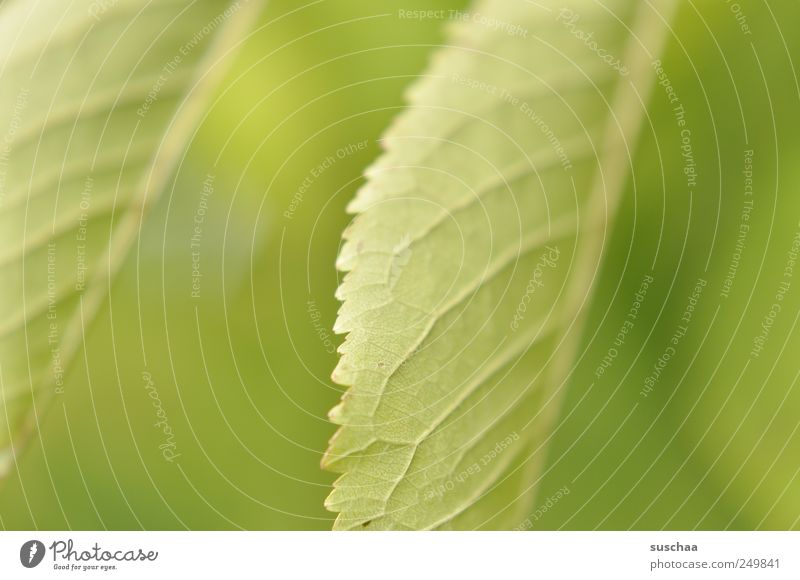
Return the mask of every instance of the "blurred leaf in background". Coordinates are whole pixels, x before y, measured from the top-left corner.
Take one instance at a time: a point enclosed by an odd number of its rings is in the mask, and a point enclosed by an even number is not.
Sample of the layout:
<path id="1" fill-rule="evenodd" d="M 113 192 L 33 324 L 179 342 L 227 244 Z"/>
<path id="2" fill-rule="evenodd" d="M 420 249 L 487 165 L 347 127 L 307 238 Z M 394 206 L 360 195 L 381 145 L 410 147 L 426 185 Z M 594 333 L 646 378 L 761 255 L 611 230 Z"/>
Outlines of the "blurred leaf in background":
<path id="1" fill-rule="evenodd" d="M 19 462 L 32 435 L 45 447 L 38 431 L 55 398 L 66 414 L 67 381 L 89 358 L 80 350 L 87 328 L 91 328 L 122 263 L 135 243 L 143 220 L 162 195 L 226 69 L 235 46 L 259 8 L 259 1 L 248 4 L 167 2 L 143 6 L 130 2 L 97 3 L 86 0 L 65 6 L 57 2 L 7 4 L 0 15 L 6 58 L 3 68 L 3 100 L 9 128 L 4 143 L 2 230 L 5 252 L 2 258 L 4 321 L 1 350 L 4 423 L 0 443 L 1 476 Z"/>

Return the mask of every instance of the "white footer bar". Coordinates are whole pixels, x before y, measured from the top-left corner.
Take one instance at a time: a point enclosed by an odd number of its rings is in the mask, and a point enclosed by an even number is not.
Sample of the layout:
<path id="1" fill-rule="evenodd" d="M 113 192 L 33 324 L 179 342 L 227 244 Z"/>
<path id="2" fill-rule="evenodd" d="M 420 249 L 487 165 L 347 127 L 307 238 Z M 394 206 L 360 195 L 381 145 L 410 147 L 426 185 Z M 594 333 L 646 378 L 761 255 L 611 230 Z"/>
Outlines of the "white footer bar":
<path id="1" fill-rule="evenodd" d="M 226 575 L 230 579 L 242 577 L 343 579 L 474 578 L 585 578 L 636 579 L 651 578 L 800 579 L 800 532 L 627 532 L 349 533 L 313 532 L 1 532 L 0 537 L 0 578 L 174 578 L 176 574 Z"/>

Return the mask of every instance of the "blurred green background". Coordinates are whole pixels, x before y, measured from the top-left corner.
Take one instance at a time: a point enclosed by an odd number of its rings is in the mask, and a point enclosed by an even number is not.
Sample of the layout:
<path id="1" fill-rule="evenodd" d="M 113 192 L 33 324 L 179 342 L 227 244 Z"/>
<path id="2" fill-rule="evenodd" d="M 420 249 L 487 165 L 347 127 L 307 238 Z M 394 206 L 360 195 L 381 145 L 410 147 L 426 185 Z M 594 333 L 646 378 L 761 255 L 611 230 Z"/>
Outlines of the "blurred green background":
<path id="1" fill-rule="evenodd" d="M 325 415 L 342 394 L 329 378 L 340 339 L 330 332 L 337 311 L 335 262 L 341 233 L 350 218 L 343 209 L 361 182 L 361 171 L 380 154 L 378 137 L 403 105 L 403 93 L 444 38 L 443 21 L 399 19 L 398 9 L 464 8 L 467 2 L 322 0 L 303 5 L 280 0 L 269 2 L 168 191 L 148 218 L 139 243 L 113 285 L 112 299 L 87 334 L 85 354 L 70 371 L 63 396 L 50 408 L 45 426 L 0 488 L 0 522 L 5 529 L 330 529 L 333 516 L 321 507 L 334 476 L 319 470 L 320 456 L 334 430 Z M 743 2 L 752 34 L 745 35 L 727 3 L 683 3 L 663 65 L 688 112 L 698 170 L 698 187 L 688 193 L 673 114 L 660 86 L 654 91 L 649 120 L 595 296 L 583 350 L 540 484 L 539 505 L 566 486 L 570 493 L 534 520 L 536 529 L 711 529 L 800 528 L 800 401 L 797 323 L 800 289 L 790 288 L 761 357 L 751 358 L 752 343 L 773 303 L 800 220 L 798 136 L 800 94 L 793 66 L 800 44 L 786 24 L 800 21 L 798 3 Z M 667 346 L 699 278 L 708 281 L 687 334 L 650 396 L 640 396 L 644 381 Z M 742 222 L 744 151 L 753 149 L 754 207 L 742 259 L 728 298 L 720 296 Z M 609 370 L 601 378 L 595 376 L 646 274 L 654 278 L 633 331 Z M 192 298 L 190 237 L 206 176 L 214 175 L 202 237 L 200 298 Z M 165 461 L 144 374 L 149 373 L 175 435 L 177 460 Z"/>

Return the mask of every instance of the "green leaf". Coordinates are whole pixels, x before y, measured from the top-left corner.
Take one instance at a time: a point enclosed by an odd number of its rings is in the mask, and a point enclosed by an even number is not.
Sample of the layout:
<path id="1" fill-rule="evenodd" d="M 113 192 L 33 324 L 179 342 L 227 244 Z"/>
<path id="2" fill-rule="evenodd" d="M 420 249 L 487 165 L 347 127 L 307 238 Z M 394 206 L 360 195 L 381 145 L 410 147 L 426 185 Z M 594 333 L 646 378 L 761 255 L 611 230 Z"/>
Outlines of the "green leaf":
<path id="1" fill-rule="evenodd" d="M 109 293 L 115 273 L 133 244 L 148 210 L 171 185 L 171 178 L 203 114 L 208 98 L 225 73 L 233 49 L 241 41 L 261 2 L 168 0 L 144 3 L 131 0 L 26 1 L 14 0 L 0 6 L 0 158 L 0 350 L 0 477 L 12 466 L 22 445 L 35 431 L 49 402 L 62 393 L 65 377 L 76 365 L 85 332 Z"/>
<path id="2" fill-rule="evenodd" d="M 348 208 L 357 215 L 346 231 L 337 266 L 347 273 L 337 293 L 342 303 L 335 330 L 347 334 L 333 380 L 350 388 L 329 415 L 340 427 L 331 442 L 322 465 L 341 474 L 325 505 L 339 514 L 334 529 L 504 529 L 519 526 L 530 512 L 548 446 L 575 360 L 584 318 L 618 204 L 631 175 L 632 153 L 645 120 L 645 106 L 656 82 L 652 64 L 663 52 L 676 1 L 652 5 L 631 0 L 526 3 L 485 0 L 454 19 L 448 45 L 438 51 L 424 77 L 408 93 L 409 106 L 384 137 L 386 153 L 367 172 L 368 181 Z"/>

